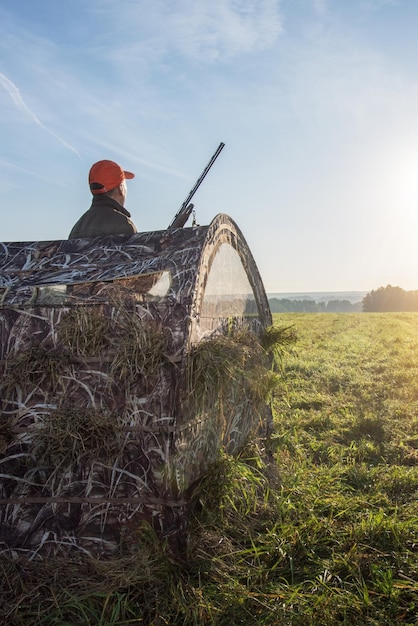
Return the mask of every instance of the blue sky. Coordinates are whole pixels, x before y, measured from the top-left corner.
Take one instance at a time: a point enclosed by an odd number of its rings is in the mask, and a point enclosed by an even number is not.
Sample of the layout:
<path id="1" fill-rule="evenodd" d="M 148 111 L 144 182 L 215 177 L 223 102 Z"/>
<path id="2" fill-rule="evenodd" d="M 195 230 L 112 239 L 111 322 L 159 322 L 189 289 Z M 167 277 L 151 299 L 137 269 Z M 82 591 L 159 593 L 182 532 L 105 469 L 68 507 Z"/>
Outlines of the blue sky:
<path id="1" fill-rule="evenodd" d="M 268 292 L 371 290 L 389 284 L 418 290 L 418 56 L 417 52 L 418 4 L 415 0 L 66 0 L 0 0 L 0 190 L 3 208 L 0 241 L 24 241 L 66 238 L 73 224 L 91 203 L 86 177 L 92 163 L 103 158 L 114 159 L 137 176 L 128 183 L 127 206 L 140 232 L 167 227 L 220 142 L 227 144 L 194 198 L 198 223 L 207 224 L 219 212 L 227 213 L 237 222 L 251 248 Z"/>

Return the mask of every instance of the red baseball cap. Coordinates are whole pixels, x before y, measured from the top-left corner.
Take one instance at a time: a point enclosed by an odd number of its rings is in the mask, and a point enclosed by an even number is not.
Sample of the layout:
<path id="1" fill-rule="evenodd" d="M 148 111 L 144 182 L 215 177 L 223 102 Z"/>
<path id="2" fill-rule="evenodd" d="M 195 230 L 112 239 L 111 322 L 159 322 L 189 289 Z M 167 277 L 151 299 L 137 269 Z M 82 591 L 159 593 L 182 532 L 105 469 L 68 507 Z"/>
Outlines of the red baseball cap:
<path id="1" fill-rule="evenodd" d="M 121 184 L 124 179 L 130 179 L 134 178 L 134 174 L 123 170 L 116 162 L 109 160 L 102 160 L 92 165 L 89 174 L 89 183 L 92 194 L 96 195 L 108 192 Z"/>

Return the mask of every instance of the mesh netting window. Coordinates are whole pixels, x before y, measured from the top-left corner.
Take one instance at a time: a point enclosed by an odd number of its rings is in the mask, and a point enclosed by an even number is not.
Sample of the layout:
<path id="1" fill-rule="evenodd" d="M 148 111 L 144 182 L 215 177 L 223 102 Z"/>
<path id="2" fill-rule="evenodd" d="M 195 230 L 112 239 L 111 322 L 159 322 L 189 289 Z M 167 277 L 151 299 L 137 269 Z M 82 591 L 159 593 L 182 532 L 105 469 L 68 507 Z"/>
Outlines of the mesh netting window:
<path id="1" fill-rule="evenodd" d="M 168 295 L 171 285 L 171 277 L 169 271 L 164 271 L 140 276 L 118 279 L 106 282 L 89 282 L 70 285 L 54 285 L 43 287 L 32 287 L 31 303 L 42 305 L 53 305 L 71 301 L 75 299 L 80 300 L 87 299 L 92 302 L 96 300 L 106 300 L 110 297 L 119 296 L 123 298 L 131 298 L 142 301 L 160 300 Z"/>
<path id="2" fill-rule="evenodd" d="M 252 316 L 258 314 L 256 303 L 251 285 L 238 253 L 229 243 L 222 243 L 217 250 L 213 259 L 208 276 L 201 309 L 201 327 L 211 328 L 211 320 L 221 318 Z"/>

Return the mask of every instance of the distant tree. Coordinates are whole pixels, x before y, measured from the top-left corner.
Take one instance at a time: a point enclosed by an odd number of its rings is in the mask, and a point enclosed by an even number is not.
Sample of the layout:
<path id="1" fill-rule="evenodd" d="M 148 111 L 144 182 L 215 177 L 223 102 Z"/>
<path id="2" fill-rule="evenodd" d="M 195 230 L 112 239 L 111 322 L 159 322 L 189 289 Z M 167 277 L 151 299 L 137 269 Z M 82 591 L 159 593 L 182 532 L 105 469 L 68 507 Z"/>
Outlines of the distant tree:
<path id="1" fill-rule="evenodd" d="M 351 312 L 354 310 L 358 310 L 350 301 L 346 300 L 329 300 L 326 305 L 326 312 Z"/>
<path id="2" fill-rule="evenodd" d="M 376 290 L 373 290 L 364 297 L 362 303 L 363 312 L 386 312 L 409 311 L 418 311 L 418 291 L 410 291 L 408 292 L 397 286 L 388 285 L 385 287 L 381 287 Z"/>
<path id="3" fill-rule="evenodd" d="M 409 308 L 406 310 L 411 311 L 418 311 L 418 290 L 415 290 L 407 292 Z"/>

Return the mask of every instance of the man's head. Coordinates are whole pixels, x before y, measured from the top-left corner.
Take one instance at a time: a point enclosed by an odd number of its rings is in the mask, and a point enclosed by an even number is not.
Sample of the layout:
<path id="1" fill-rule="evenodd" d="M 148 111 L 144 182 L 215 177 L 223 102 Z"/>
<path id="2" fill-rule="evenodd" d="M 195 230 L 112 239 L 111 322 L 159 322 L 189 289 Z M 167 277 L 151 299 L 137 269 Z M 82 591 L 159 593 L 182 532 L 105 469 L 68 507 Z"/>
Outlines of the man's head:
<path id="1" fill-rule="evenodd" d="M 126 198 L 127 190 L 125 180 L 134 178 L 134 174 L 123 170 L 116 162 L 108 160 L 102 160 L 92 165 L 89 174 L 89 184 L 91 192 L 94 196 L 106 194 L 110 195 L 123 205 Z"/>

